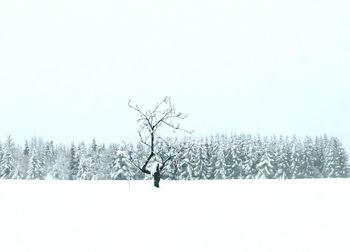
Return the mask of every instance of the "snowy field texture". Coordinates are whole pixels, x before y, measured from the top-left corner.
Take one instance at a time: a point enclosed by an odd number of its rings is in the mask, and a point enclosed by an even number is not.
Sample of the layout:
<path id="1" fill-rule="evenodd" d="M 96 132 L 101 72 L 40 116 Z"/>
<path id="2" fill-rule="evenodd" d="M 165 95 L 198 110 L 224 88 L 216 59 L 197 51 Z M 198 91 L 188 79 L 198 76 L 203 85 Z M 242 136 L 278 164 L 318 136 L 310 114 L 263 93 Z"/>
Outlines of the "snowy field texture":
<path id="1" fill-rule="evenodd" d="M 153 181 L 131 181 L 129 186 L 127 181 L 17 181 L 6 180 L 0 181 L 0 251 L 7 252 L 17 251 L 26 252 L 104 252 L 125 251 L 152 252 L 217 251 L 246 252 L 350 252 L 349 232 L 350 224 L 350 179 L 318 179 L 316 180 L 237 180 L 215 181 L 161 181 L 161 188 L 157 189 L 152 186 Z"/>

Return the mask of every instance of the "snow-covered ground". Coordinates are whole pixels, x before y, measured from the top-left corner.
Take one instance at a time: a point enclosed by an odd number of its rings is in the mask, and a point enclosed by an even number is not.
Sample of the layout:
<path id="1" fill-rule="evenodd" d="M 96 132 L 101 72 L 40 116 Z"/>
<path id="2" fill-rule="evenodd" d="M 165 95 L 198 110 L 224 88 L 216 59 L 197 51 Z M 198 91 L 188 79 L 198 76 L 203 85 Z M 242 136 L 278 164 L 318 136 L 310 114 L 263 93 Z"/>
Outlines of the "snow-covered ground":
<path id="1" fill-rule="evenodd" d="M 0 181 L 0 251 L 7 252 L 17 251 L 26 252 L 106 252 L 113 251 L 162 252 L 207 251 L 256 252 L 350 252 L 349 236 L 350 220 L 350 179 L 319 180 L 251 180 L 217 181 L 161 181 L 161 189 L 153 188 L 152 181 L 131 181 L 130 189 L 127 181 Z"/>

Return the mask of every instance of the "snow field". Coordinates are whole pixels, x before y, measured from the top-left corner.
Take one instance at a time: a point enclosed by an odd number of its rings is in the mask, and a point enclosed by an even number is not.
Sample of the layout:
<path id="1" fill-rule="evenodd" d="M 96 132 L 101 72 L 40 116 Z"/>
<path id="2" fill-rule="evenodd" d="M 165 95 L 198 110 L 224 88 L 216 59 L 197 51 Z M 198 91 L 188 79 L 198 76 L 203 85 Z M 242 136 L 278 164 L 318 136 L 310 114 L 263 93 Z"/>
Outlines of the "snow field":
<path id="1" fill-rule="evenodd" d="M 188 251 L 287 252 L 349 252 L 350 203 L 349 205 L 350 179 L 317 179 L 313 180 L 245 180 L 201 181 L 161 181 L 161 189 L 152 187 L 153 181 L 130 181 L 130 189 L 127 181 L 16 181 L 6 180 L 0 181 L 0 251 L 9 252 L 15 251 L 34 252 L 73 252 L 148 251 L 157 252 Z"/>

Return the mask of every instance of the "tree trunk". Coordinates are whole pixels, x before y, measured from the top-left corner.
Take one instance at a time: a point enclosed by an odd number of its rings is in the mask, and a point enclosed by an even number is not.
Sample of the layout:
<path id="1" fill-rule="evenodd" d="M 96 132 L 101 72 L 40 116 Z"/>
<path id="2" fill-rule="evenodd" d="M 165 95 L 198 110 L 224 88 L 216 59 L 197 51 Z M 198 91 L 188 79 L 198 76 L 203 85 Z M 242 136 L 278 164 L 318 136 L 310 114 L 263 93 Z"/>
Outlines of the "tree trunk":
<path id="1" fill-rule="evenodd" d="M 157 179 L 155 176 L 154 178 L 154 186 L 158 188 L 159 188 L 159 185 L 160 179 Z"/>
<path id="2" fill-rule="evenodd" d="M 154 178 L 154 186 L 158 188 L 159 188 L 160 178 L 161 178 L 160 173 L 160 171 L 158 167 L 157 170 L 154 174 L 153 176 Z"/>

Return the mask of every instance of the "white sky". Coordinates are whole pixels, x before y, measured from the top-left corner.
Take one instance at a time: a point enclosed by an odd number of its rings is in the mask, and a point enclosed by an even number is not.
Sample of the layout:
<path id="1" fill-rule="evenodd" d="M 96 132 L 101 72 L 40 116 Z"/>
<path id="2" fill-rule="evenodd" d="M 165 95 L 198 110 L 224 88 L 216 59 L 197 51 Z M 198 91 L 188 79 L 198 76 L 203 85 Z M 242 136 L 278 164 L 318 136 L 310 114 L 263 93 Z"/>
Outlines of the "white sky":
<path id="1" fill-rule="evenodd" d="M 135 0 L 123 1 L 105 0 L 1 0 L 0 5 L 0 103 L 1 111 L 0 136 L 3 140 L 8 134 L 12 134 L 19 143 L 35 135 L 65 143 L 95 138 L 100 141 L 110 142 L 136 138 L 136 114 L 126 106 L 129 98 L 140 104 L 153 104 L 167 95 L 171 96 L 179 109 L 190 114 L 183 126 L 196 131 L 195 135 L 206 135 L 226 132 L 299 135 L 324 133 L 337 136 L 349 147 L 350 143 L 349 120 L 350 66 L 350 3 L 346 0 L 299 0 L 291 1 L 269 0 L 248 0 L 240 1 L 208 0 L 147 1 Z"/>

